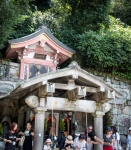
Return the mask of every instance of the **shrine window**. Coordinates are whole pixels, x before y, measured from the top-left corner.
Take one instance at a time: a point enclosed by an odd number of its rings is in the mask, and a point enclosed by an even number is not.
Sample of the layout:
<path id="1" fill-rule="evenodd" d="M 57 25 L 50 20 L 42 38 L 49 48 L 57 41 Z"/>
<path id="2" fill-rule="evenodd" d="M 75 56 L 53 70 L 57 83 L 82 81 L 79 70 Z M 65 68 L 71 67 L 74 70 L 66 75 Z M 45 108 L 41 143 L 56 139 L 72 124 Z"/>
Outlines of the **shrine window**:
<path id="1" fill-rule="evenodd" d="M 34 57 L 35 59 L 39 59 L 46 60 L 46 55 L 42 54 L 35 53 Z"/>

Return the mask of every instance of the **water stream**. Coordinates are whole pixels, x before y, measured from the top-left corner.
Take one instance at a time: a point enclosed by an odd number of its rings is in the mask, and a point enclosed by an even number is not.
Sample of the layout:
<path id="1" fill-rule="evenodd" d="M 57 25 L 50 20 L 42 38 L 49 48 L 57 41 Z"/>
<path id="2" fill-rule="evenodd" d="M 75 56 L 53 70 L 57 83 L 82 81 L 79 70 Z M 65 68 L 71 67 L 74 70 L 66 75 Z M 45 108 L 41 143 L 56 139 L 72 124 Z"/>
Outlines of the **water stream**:
<path id="1" fill-rule="evenodd" d="M 87 137 L 88 139 L 88 129 L 87 131 L 88 125 L 88 120 L 87 111 L 86 114 L 86 127 Z M 86 92 L 85 94 L 84 89 L 82 89 L 83 91 L 84 100 L 86 100 Z"/>
<path id="2" fill-rule="evenodd" d="M 118 113 L 116 103 L 116 98 L 114 96 L 114 103 L 116 111 L 116 123 L 118 127 L 118 133 L 119 131 L 119 124 L 118 117 Z"/>

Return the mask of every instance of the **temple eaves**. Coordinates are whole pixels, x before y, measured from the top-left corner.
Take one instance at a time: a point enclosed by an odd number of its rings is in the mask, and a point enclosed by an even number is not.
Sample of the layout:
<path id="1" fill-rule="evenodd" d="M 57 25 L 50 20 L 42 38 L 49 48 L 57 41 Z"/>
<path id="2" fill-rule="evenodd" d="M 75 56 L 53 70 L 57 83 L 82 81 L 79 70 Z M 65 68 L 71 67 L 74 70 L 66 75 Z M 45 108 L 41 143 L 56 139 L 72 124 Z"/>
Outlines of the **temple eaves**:
<path id="1" fill-rule="evenodd" d="M 57 39 L 50 31 L 46 26 L 43 26 L 43 27 L 39 29 L 35 32 L 27 36 L 21 37 L 22 38 L 13 39 L 8 41 L 10 45 L 11 44 L 15 44 L 22 43 L 26 41 L 29 41 L 35 38 L 41 36 L 39 35 L 45 34 L 51 39 L 58 45 L 69 52 L 73 53 L 74 55 L 76 52 L 76 51 L 69 47 L 64 44 Z"/>

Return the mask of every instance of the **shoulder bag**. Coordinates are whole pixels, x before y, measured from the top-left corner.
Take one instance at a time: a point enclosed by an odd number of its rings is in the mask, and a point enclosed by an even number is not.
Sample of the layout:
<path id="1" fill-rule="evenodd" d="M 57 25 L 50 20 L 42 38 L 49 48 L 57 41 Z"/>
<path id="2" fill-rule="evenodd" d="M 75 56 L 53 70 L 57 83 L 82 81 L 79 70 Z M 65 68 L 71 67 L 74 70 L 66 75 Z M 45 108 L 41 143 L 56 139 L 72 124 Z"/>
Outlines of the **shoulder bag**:
<path id="1" fill-rule="evenodd" d="M 21 136 L 21 138 L 18 144 L 19 146 L 23 146 L 25 138 L 25 136 Z"/>

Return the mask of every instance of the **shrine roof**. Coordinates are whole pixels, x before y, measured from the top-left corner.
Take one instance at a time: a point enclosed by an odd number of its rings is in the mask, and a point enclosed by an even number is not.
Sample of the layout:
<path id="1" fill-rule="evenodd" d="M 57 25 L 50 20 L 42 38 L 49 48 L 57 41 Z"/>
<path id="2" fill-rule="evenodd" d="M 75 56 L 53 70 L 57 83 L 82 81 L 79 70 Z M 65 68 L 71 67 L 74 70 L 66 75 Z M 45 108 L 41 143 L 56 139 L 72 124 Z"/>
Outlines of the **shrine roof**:
<path id="1" fill-rule="evenodd" d="M 76 51 L 69 47 L 64 44 L 57 39 L 50 31 L 46 26 L 43 26 L 40 28 L 35 32 L 27 36 L 21 37 L 22 38 L 13 39 L 8 41 L 10 45 L 11 44 L 15 44 L 22 43 L 26 41 L 29 41 L 43 34 L 45 34 L 51 39 L 58 45 L 69 52 L 73 53 L 74 55 L 76 52 Z"/>

